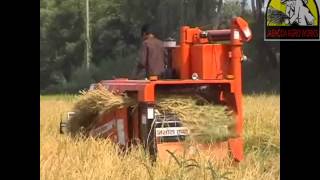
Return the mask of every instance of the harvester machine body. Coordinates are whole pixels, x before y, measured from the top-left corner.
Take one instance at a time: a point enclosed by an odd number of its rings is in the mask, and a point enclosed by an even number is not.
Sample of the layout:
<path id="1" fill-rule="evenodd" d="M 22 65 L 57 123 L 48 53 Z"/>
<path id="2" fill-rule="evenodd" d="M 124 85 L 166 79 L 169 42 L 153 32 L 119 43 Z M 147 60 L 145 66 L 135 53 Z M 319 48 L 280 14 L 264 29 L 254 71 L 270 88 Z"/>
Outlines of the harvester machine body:
<path id="1" fill-rule="evenodd" d="M 231 138 L 226 141 L 213 144 L 200 144 L 197 146 L 204 150 L 209 150 L 219 156 L 228 156 L 230 153 L 235 160 L 240 161 L 244 158 L 243 151 L 243 124 L 241 63 L 243 59 L 243 54 L 242 47 L 244 42 L 248 42 L 252 36 L 251 31 L 246 21 L 239 17 L 232 19 L 230 29 L 204 31 L 198 28 L 191 28 L 187 26 L 181 27 L 180 34 L 180 41 L 178 45 L 174 47 L 170 47 L 171 55 L 170 66 L 174 72 L 175 76 L 169 79 L 159 79 L 151 77 L 147 80 L 134 80 L 124 79 L 104 80 L 99 83 L 111 91 L 125 92 L 130 96 L 136 98 L 138 103 L 137 107 L 124 107 L 113 112 L 103 115 L 92 130 L 90 131 L 90 135 L 94 136 L 98 135 L 110 138 L 115 142 L 124 147 L 141 142 L 151 154 L 156 154 L 162 157 L 168 154 L 166 150 L 182 152 L 183 148 L 182 142 L 189 132 L 174 115 L 167 115 L 159 114 L 155 106 L 159 94 L 181 93 L 193 93 L 204 87 L 209 88 L 208 98 L 215 99 L 215 103 L 227 105 L 232 111 L 236 122 L 236 128 L 237 138 Z M 166 127 L 160 126 L 158 124 L 165 121 L 169 124 Z"/>

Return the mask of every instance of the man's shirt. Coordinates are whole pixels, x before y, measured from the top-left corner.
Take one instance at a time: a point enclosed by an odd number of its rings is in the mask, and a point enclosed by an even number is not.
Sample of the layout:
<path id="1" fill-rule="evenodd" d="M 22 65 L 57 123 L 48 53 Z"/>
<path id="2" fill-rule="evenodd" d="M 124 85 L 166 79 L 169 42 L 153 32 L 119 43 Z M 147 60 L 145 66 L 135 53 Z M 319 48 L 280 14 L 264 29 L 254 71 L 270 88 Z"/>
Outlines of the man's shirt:
<path id="1" fill-rule="evenodd" d="M 146 77 L 154 75 L 159 76 L 164 72 L 165 64 L 164 65 L 165 57 L 165 49 L 164 49 L 162 41 L 154 37 L 148 37 L 147 39 L 143 41 L 142 46 L 140 50 L 140 58 L 138 67 L 140 70 L 143 69 L 146 71 Z"/>

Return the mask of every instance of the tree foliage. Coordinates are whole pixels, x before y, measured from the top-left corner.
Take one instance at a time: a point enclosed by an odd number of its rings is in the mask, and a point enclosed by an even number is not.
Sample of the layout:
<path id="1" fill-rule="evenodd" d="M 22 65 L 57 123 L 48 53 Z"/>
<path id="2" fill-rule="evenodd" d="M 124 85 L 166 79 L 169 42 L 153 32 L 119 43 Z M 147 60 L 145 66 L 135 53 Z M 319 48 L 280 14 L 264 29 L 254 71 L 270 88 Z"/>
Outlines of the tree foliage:
<path id="1" fill-rule="evenodd" d="M 169 36 L 178 39 L 180 25 L 199 26 L 205 26 L 210 29 L 224 28 L 228 27 L 232 16 L 243 16 L 249 20 L 256 27 L 255 36 L 263 35 L 257 24 L 261 21 L 262 15 L 257 10 L 261 5 L 262 0 L 250 0 L 259 6 L 254 8 L 253 14 L 246 6 L 250 3 L 245 0 L 238 1 L 234 0 L 125 0 L 89 0 L 90 4 L 90 31 L 92 62 L 92 67 L 89 72 L 82 66 L 85 64 L 85 11 L 85 0 L 40 0 L 40 90 L 49 91 L 55 91 L 72 89 L 76 90 L 80 88 L 88 87 L 88 83 L 104 79 L 109 79 L 115 76 L 126 76 L 130 74 L 133 66 L 138 57 L 137 53 L 140 43 L 140 27 L 145 23 L 153 23 L 157 31 L 156 35 L 161 39 L 169 37 Z M 262 41 L 256 41 L 257 45 Z M 259 58 L 252 57 L 254 60 Z"/>

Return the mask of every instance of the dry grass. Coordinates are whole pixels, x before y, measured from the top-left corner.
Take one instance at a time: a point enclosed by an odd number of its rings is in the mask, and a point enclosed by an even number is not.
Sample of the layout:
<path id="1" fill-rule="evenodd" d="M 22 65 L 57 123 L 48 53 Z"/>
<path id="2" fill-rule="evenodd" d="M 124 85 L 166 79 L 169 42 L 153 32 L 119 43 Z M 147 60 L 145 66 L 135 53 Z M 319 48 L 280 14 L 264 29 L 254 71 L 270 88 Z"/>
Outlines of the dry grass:
<path id="1" fill-rule="evenodd" d="M 40 173 L 41 179 L 47 180 L 54 179 L 66 179 L 70 180 L 87 179 L 162 179 L 210 179 L 215 173 L 222 174 L 226 172 L 231 172 L 225 176 L 231 179 L 255 180 L 260 179 L 270 180 L 275 179 L 279 179 L 280 169 L 280 122 L 279 120 L 280 108 L 279 96 L 273 95 L 253 95 L 244 97 L 245 121 L 245 137 L 246 143 L 245 152 L 246 158 L 237 166 L 232 166 L 231 162 L 213 163 L 212 169 L 204 157 L 200 155 L 196 159 L 199 166 L 189 169 L 186 167 L 190 161 L 184 161 L 180 158 L 178 163 L 173 160 L 166 162 L 159 161 L 152 166 L 141 148 L 135 148 L 126 155 L 119 155 L 120 151 L 113 144 L 106 140 L 82 139 L 78 140 L 74 140 L 67 136 L 60 135 L 58 126 L 60 121 L 60 114 L 71 110 L 72 106 L 75 101 L 73 96 L 42 96 L 40 102 L 41 111 L 40 130 Z"/>

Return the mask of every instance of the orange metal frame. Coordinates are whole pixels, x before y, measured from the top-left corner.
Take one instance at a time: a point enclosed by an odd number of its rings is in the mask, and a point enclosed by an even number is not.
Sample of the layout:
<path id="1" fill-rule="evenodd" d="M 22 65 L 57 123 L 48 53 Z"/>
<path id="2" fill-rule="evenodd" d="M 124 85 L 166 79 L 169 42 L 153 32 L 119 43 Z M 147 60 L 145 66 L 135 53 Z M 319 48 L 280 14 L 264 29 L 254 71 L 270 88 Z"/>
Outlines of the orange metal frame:
<path id="1" fill-rule="evenodd" d="M 244 158 L 243 151 L 243 120 L 242 97 L 242 75 L 241 68 L 242 48 L 243 42 L 248 42 L 251 38 L 251 31 L 246 21 L 239 17 L 232 19 L 231 28 L 229 31 L 221 31 L 225 37 L 225 32 L 230 33 L 227 39 L 229 43 L 225 44 L 209 44 L 210 38 L 205 38 L 201 37 L 202 30 L 198 28 L 192 28 L 185 26 L 182 27 L 180 33 L 180 46 L 174 48 L 172 56 L 172 63 L 173 67 L 179 75 L 179 79 L 167 80 L 157 80 L 157 78 L 150 80 L 130 80 L 126 79 L 104 80 L 99 82 L 110 90 L 122 92 L 133 92 L 137 94 L 138 101 L 148 104 L 155 104 L 157 93 L 157 88 L 161 87 L 197 85 L 219 85 L 227 88 L 220 91 L 220 100 L 226 103 L 234 112 L 236 120 L 236 131 L 240 137 L 228 140 L 229 149 L 235 160 L 239 161 Z M 130 126 L 127 121 L 125 127 L 126 135 L 130 128 L 134 132 L 126 136 L 127 142 L 131 139 L 142 139 L 140 132 L 140 125 L 141 121 L 139 117 L 139 113 L 135 113 L 132 117 Z M 172 143 L 159 145 L 159 150 L 164 147 L 179 147 Z M 197 73 L 200 80 L 191 80 L 192 73 Z M 127 110 L 122 110 L 119 115 L 126 118 Z"/>

